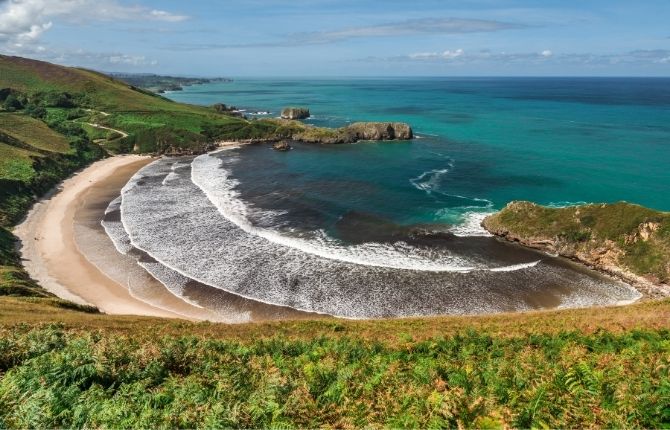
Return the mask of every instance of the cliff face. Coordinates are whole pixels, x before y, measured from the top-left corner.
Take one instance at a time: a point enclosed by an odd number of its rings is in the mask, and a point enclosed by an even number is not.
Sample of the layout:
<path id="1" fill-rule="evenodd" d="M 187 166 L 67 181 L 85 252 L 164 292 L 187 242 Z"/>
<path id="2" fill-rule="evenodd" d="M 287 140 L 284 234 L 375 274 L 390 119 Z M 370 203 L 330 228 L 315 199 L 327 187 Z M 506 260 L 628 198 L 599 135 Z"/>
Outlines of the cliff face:
<path id="1" fill-rule="evenodd" d="M 370 122 L 358 122 L 346 127 L 346 132 L 350 134 L 358 140 L 408 140 L 413 138 L 413 133 L 411 128 L 408 124 L 402 123 Z"/>
<path id="2" fill-rule="evenodd" d="M 487 217 L 481 225 L 494 235 L 534 248 L 580 261 L 595 268 L 618 276 L 638 286 L 646 284 L 665 285 L 670 281 L 670 214 L 623 202 L 612 204 L 595 204 L 561 208 L 547 208 L 528 202 L 511 202 L 502 211 Z M 658 294 L 668 290 L 666 286 L 653 291 Z"/>

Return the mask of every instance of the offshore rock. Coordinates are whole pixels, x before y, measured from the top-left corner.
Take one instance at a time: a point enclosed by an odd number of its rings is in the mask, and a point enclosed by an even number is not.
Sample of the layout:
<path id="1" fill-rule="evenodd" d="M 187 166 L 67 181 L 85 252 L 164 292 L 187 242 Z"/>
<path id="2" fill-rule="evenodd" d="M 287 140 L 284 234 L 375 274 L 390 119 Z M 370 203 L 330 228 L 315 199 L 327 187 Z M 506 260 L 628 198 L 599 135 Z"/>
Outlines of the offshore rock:
<path id="1" fill-rule="evenodd" d="M 282 142 L 277 142 L 272 145 L 272 147 L 274 150 L 281 151 L 288 151 L 292 148 L 288 142 L 286 141 L 280 141 Z"/>
<path id="2" fill-rule="evenodd" d="M 392 123 L 388 122 L 357 122 L 346 127 L 346 132 L 354 136 L 356 140 L 408 140 L 413 138 L 413 132 L 409 124 L 396 122 Z"/>
<path id="3" fill-rule="evenodd" d="M 310 113 L 308 108 L 298 107 L 287 107 L 281 110 L 281 118 L 286 119 L 305 119 L 310 117 Z"/>
<path id="4" fill-rule="evenodd" d="M 307 126 L 303 125 L 292 134 L 292 139 L 298 141 L 309 143 L 334 144 L 354 143 L 363 140 L 374 141 L 389 140 L 409 140 L 413 138 L 413 133 L 411 127 L 405 123 L 373 122 L 358 122 L 345 127 L 336 129 Z"/>

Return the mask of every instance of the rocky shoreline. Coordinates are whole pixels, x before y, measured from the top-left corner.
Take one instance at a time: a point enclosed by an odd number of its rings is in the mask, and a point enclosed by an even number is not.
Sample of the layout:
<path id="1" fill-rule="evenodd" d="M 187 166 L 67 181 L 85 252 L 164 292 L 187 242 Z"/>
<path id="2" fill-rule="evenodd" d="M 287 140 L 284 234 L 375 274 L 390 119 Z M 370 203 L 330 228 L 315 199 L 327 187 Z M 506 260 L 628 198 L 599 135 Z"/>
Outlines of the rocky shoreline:
<path id="1" fill-rule="evenodd" d="M 659 227 L 651 221 L 642 221 L 619 239 L 610 237 L 601 230 L 603 228 L 591 212 L 595 209 L 600 212 L 611 210 L 616 206 L 627 205 L 646 212 L 655 212 L 648 209 L 626 203 L 620 203 L 612 205 L 587 205 L 564 208 L 545 208 L 529 202 L 511 202 L 503 210 L 484 219 L 481 225 L 489 232 L 499 238 L 554 255 L 564 257 L 632 285 L 643 295 L 643 299 L 661 299 L 670 297 L 670 285 L 656 274 L 645 272 L 627 261 L 631 261 L 631 247 L 640 242 L 646 243 L 659 241 L 655 234 Z M 592 224 L 589 229 L 582 224 Z M 574 225 L 579 225 L 579 229 L 575 230 Z M 654 218 L 653 214 L 646 214 Z"/>

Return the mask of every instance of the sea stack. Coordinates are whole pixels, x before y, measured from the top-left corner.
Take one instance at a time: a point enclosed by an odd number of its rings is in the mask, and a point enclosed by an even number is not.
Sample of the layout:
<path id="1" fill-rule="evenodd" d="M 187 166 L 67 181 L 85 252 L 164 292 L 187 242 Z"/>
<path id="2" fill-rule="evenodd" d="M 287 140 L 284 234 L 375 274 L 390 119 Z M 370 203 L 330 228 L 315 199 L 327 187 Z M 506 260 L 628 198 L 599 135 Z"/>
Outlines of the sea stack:
<path id="1" fill-rule="evenodd" d="M 288 142 L 286 141 L 281 141 L 273 144 L 272 148 L 275 150 L 285 152 L 283 151 L 288 151 L 292 148 Z"/>
<path id="2" fill-rule="evenodd" d="M 310 117 L 310 113 L 308 108 L 300 107 L 287 107 L 281 110 L 281 118 L 294 120 L 295 119 L 305 119 Z"/>

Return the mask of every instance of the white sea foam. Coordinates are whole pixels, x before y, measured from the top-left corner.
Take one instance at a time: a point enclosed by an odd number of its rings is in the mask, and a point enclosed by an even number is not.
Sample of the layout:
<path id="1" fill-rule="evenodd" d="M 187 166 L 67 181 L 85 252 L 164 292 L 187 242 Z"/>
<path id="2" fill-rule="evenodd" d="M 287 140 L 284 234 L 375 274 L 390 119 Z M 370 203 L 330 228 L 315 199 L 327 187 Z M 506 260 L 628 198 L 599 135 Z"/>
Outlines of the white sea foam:
<path id="1" fill-rule="evenodd" d="M 435 169 L 423 172 L 417 177 L 410 179 L 410 183 L 416 188 L 429 194 L 435 190 L 439 185 L 441 178 L 452 170 L 454 166 L 454 160 L 447 160 L 447 166 L 441 169 Z"/>
<path id="2" fill-rule="evenodd" d="M 462 216 L 462 220 L 460 224 L 456 224 L 449 229 L 455 235 L 461 237 L 490 237 L 493 235 L 481 226 L 483 219 L 495 212 L 465 212 Z"/>
<path id="3" fill-rule="evenodd" d="M 492 272 L 506 272 L 520 270 L 529 268 L 534 267 L 541 262 L 541 260 L 537 260 L 529 263 L 525 263 L 507 266 L 489 269 Z"/>
<path id="4" fill-rule="evenodd" d="M 102 219 L 101 224 L 106 233 L 119 253 L 126 255 L 133 247 L 130 242 L 128 235 L 123 225 L 120 221 L 112 222 Z M 105 211 L 105 216 L 116 211 L 120 211 L 120 208 L 122 200 L 121 195 L 109 203 L 109 204 Z"/>
<path id="5" fill-rule="evenodd" d="M 457 255 L 449 261 L 450 254 L 437 250 L 417 256 L 411 256 L 417 248 L 401 243 L 392 246 L 392 255 L 381 253 L 375 245 L 365 250 L 374 254 L 362 256 L 376 262 L 381 257 L 413 257 L 401 263 L 450 262 L 452 271 L 399 270 L 392 266 L 363 265 L 317 255 L 296 247 L 293 238 L 282 238 L 280 232 L 260 229 L 261 234 L 272 233 L 271 240 L 261 236 L 243 215 L 253 214 L 254 208 L 246 206 L 236 194 L 222 160 L 203 155 L 191 171 L 200 169 L 207 186 L 225 212 L 214 206 L 211 201 L 193 181 L 186 169 L 171 170 L 171 160 L 160 160 L 145 167 L 124 187 L 121 208 L 121 218 L 133 245 L 169 269 L 194 280 L 256 301 L 351 318 L 481 313 L 531 309 L 538 305 L 525 301 L 536 294 L 551 294 L 559 284 L 560 303 L 609 303 L 632 298 L 627 286 L 598 281 L 584 282 L 587 277 L 556 266 L 541 264 L 505 272 L 498 262 L 472 260 Z M 360 256 L 322 235 L 307 245 L 330 255 Z M 465 273 L 452 269 L 455 261 L 462 267 L 478 266 L 484 269 Z M 163 180 L 171 171 L 176 173 L 175 179 L 164 185 Z M 246 226 L 247 232 L 229 218 L 226 213 Z"/>
<path id="6" fill-rule="evenodd" d="M 315 238 L 310 240 L 283 235 L 275 230 L 259 228 L 249 222 L 249 208 L 240 198 L 235 188 L 239 182 L 229 177 L 229 171 L 222 167 L 222 160 L 215 156 L 206 154 L 195 158 L 192 164 L 191 178 L 194 184 L 200 188 L 223 216 L 234 223 L 244 231 L 282 246 L 289 247 L 324 258 L 362 265 L 411 270 L 436 271 L 453 271 L 464 272 L 487 268 L 444 251 L 441 255 L 435 255 L 435 251 L 411 247 L 402 241 L 391 245 L 375 243 L 369 243 L 361 245 L 344 245 L 333 239 L 322 231 L 318 232 Z"/>

